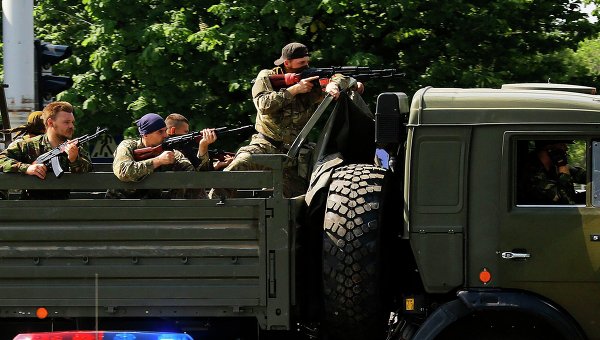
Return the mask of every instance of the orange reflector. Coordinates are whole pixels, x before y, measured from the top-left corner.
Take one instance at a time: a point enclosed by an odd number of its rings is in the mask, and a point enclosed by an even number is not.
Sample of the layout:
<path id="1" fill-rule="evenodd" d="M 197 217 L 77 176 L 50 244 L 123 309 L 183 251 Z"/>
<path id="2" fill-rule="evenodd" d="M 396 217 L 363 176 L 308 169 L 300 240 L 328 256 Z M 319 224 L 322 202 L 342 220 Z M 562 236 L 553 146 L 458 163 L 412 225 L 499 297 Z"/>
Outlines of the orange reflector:
<path id="1" fill-rule="evenodd" d="M 46 308 L 42 307 L 39 307 L 36 311 L 36 316 L 40 319 L 44 319 L 48 316 L 48 312 Z"/>
<path id="2" fill-rule="evenodd" d="M 482 283 L 486 284 L 491 281 L 491 273 L 486 269 L 488 268 L 483 268 L 481 272 L 479 274 L 479 278 Z"/>

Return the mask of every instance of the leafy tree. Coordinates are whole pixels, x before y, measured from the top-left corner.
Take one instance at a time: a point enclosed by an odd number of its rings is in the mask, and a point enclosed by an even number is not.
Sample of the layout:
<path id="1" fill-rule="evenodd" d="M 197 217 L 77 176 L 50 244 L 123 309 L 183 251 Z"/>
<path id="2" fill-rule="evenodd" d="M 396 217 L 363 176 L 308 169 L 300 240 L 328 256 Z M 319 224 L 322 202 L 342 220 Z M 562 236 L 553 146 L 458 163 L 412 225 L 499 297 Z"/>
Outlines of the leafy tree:
<path id="1" fill-rule="evenodd" d="M 569 159 L 568 161 L 570 165 L 579 167 L 586 168 L 586 145 L 585 141 L 581 140 L 574 140 L 574 143 L 568 145 L 568 151 Z"/>
<path id="2" fill-rule="evenodd" d="M 594 38 L 592 39 L 587 39 L 579 43 L 577 50 L 572 53 L 570 60 L 573 66 L 572 69 L 576 67 L 579 71 L 578 74 L 591 79 L 590 84 L 597 84 L 600 77 L 600 62 L 597 57 L 600 53 L 600 38 Z"/>
<path id="3" fill-rule="evenodd" d="M 114 0 L 37 0 L 35 14 L 36 34 L 49 42 L 71 44 L 75 54 L 57 71 L 75 76 L 75 86 L 61 96 L 81 107 L 79 125 L 88 130 L 97 125 L 109 126 L 112 131 L 124 131 L 138 117 L 148 112 L 167 113 L 178 112 L 188 116 L 194 123 L 194 127 L 246 124 L 252 120 L 255 112 L 250 96 L 251 81 L 261 68 L 271 68 L 283 45 L 292 41 L 301 41 L 308 45 L 312 54 L 312 64 L 317 66 L 350 65 L 397 68 L 406 74 L 403 78 L 368 82 L 365 97 L 372 104 L 380 91 L 402 91 L 411 94 L 421 86 L 494 87 L 506 82 L 543 81 L 566 82 L 584 72 L 573 67 L 577 64 L 572 52 L 582 40 L 595 34 L 597 28 L 587 20 L 575 0 L 461 0 L 452 2 L 404 0 L 293 1 L 271 0 L 140 0 L 136 1 Z"/>

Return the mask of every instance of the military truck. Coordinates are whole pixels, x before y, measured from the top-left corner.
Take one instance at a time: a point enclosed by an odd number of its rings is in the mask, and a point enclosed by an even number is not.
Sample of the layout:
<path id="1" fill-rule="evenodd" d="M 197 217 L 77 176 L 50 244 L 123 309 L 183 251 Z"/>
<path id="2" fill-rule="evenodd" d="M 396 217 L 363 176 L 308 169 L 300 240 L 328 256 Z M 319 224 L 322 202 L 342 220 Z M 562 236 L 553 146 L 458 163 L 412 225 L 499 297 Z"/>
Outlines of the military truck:
<path id="1" fill-rule="evenodd" d="M 0 328 L 23 332 L 33 330 L 98 328 L 107 329 L 136 323 L 136 329 L 159 327 L 198 332 L 231 322 L 220 330 L 229 334 L 241 324 L 256 325 L 258 337 L 299 330 L 305 338 L 344 339 L 470 339 L 600 339 L 600 207 L 600 102 L 590 87 L 547 84 L 512 84 L 499 89 L 422 88 L 413 95 L 411 104 L 405 93 L 381 93 L 378 98 L 374 119 L 355 107 L 347 96 L 342 96 L 323 128 L 314 153 L 310 187 L 305 195 L 286 199 L 282 194 L 282 165 L 287 155 L 259 155 L 255 159 L 273 170 L 248 172 L 156 173 L 139 183 L 122 183 L 108 170 L 39 180 L 15 174 L 0 174 L 0 190 L 11 190 L 11 199 L 0 201 Z M 587 170 L 587 181 L 576 189 L 583 201 L 570 205 L 545 205 L 522 201 L 521 186 L 524 164 L 539 140 L 574 141 L 568 156 Z M 237 198 L 207 199 L 105 199 L 105 189 L 210 188 L 238 188 Z M 70 200 L 18 201 L 16 189 L 71 189 Z M 376 145 L 389 153 L 389 163 L 382 167 L 373 162 Z"/>

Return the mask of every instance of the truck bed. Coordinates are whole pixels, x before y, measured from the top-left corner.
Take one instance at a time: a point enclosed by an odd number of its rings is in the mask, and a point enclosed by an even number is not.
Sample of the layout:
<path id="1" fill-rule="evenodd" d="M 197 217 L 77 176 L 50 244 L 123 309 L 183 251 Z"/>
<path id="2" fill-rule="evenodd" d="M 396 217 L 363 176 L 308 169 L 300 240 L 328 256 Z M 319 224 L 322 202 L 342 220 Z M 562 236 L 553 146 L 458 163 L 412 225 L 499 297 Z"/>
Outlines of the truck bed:
<path id="1" fill-rule="evenodd" d="M 58 180 L 51 174 L 44 180 L 18 174 L 0 174 L 0 189 L 47 189 L 68 188 L 77 193 L 68 200 L 44 200 L 40 201 L 0 200 L 0 315 L 20 318 L 34 316 L 37 307 L 46 307 L 51 317 L 91 317 L 97 314 L 101 317 L 191 317 L 252 316 L 257 318 L 262 328 L 289 329 L 290 289 L 290 238 L 293 230 L 289 220 L 289 200 L 283 198 L 275 183 L 281 182 L 281 172 L 274 161 L 274 171 L 178 173 L 155 173 L 139 183 L 121 183 L 112 173 L 66 174 Z M 234 188 L 272 189 L 267 197 L 218 200 L 202 199 L 104 199 L 102 193 L 109 188 L 183 188 L 227 187 Z"/>

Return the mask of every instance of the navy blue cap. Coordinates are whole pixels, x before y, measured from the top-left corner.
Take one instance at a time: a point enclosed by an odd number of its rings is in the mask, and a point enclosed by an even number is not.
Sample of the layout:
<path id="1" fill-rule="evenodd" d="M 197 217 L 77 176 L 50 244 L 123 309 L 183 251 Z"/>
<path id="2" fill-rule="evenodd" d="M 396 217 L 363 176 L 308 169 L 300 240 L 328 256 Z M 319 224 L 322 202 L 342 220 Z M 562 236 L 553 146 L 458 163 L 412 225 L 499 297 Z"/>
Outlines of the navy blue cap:
<path id="1" fill-rule="evenodd" d="M 136 123 L 137 124 L 139 133 L 143 136 L 161 129 L 166 127 L 165 121 L 160 115 L 153 113 L 148 113 L 140 118 Z"/>

